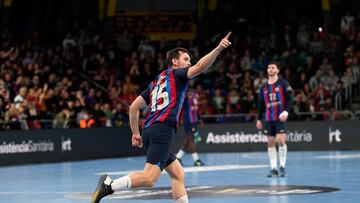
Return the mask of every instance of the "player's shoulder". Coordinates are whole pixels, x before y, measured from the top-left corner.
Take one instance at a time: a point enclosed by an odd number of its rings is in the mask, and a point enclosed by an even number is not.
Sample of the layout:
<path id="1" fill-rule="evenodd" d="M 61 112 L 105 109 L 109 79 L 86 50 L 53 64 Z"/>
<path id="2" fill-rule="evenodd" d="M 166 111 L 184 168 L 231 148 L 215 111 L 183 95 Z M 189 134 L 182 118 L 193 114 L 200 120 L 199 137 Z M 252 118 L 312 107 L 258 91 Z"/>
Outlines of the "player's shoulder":
<path id="1" fill-rule="evenodd" d="M 187 73 L 189 69 L 189 67 L 185 67 L 187 68 L 171 69 L 171 70 L 173 73 L 176 79 L 177 78 L 178 78 L 182 80 L 188 80 Z"/>
<path id="2" fill-rule="evenodd" d="M 267 80 L 265 81 L 260 84 L 260 88 L 263 88 L 268 85 L 268 81 Z"/>
<path id="3" fill-rule="evenodd" d="M 279 83 L 283 85 L 288 85 L 289 83 L 289 81 L 281 77 L 280 77 L 278 81 L 278 83 Z"/>

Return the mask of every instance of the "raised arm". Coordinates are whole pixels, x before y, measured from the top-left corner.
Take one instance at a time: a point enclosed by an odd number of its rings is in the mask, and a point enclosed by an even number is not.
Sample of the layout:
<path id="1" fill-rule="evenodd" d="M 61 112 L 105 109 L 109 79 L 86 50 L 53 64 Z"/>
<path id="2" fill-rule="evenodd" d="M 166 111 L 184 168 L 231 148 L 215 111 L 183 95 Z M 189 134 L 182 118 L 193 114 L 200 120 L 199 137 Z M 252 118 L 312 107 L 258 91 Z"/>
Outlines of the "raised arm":
<path id="1" fill-rule="evenodd" d="M 221 41 L 218 46 L 209 53 L 200 59 L 195 65 L 190 67 L 187 73 L 187 77 L 190 79 L 194 78 L 195 77 L 201 73 L 207 70 L 213 63 L 217 57 L 221 52 L 224 49 L 231 45 L 231 42 L 227 39 L 230 37 L 231 33 L 230 31 Z"/>

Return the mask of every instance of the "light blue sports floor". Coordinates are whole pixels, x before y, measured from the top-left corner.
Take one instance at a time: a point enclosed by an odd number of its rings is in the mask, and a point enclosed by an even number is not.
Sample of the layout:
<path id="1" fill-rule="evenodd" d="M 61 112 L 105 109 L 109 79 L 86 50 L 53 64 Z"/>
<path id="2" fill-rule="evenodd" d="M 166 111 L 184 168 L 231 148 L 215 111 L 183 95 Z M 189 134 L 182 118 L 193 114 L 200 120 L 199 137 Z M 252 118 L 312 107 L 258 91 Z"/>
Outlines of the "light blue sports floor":
<path id="1" fill-rule="evenodd" d="M 360 151 L 322 152 L 289 152 L 288 153 L 287 171 L 289 176 L 283 178 L 267 178 L 268 166 L 267 152 L 239 153 L 215 153 L 199 154 L 206 164 L 205 167 L 192 168 L 192 159 L 190 155 L 186 155 L 183 159 L 186 173 L 186 186 L 190 189 L 206 187 L 218 187 L 213 195 L 199 198 L 190 196 L 190 202 L 204 202 L 208 203 L 231 202 L 258 202 L 281 203 L 294 203 L 315 202 L 330 203 L 334 202 L 349 203 L 360 202 Z M 113 179 L 133 170 L 142 170 L 146 157 L 133 157 L 131 158 L 122 158 L 47 164 L 0 167 L 0 202 L 53 203 L 73 203 L 90 202 L 90 195 L 97 185 L 99 174 L 106 172 L 110 174 Z M 123 199 L 117 199 L 122 196 L 118 194 L 102 200 L 102 202 L 135 202 L 139 203 L 146 202 L 174 202 L 170 199 L 146 199 L 145 193 L 145 200 Z M 340 190 L 324 193 L 315 193 L 307 194 L 306 190 L 300 188 L 304 186 L 312 186 L 336 188 Z M 170 180 L 167 175 L 163 173 L 152 192 L 160 192 L 159 187 L 170 187 Z M 256 188 L 259 184 L 261 187 L 256 190 L 244 189 L 234 196 L 233 189 L 226 189 L 226 186 L 238 186 Z M 265 186 L 287 186 L 299 186 L 300 190 L 295 188 L 280 192 L 275 189 L 267 188 Z M 250 190 L 259 195 L 251 196 L 247 195 Z M 130 198 L 135 192 L 126 191 Z"/>

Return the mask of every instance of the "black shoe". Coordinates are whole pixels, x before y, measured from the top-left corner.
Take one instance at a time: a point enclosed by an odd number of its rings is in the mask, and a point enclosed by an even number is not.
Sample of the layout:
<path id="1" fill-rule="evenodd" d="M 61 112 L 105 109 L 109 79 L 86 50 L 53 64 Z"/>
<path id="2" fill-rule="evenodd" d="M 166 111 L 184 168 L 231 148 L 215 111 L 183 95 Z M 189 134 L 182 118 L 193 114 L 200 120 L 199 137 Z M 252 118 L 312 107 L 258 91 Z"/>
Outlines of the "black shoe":
<path id="1" fill-rule="evenodd" d="M 99 182 L 96 191 L 93 193 L 92 198 L 92 203 L 99 203 L 102 198 L 106 196 L 114 193 L 114 192 L 111 188 L 111 184 L 113 181 L 107 175 L 103 175 L 99 178 Z"/>
<path id="2" fill-rule="evenodd" d="M 204 166 L 205 164 L 199 159 L 194 162 L 194 166 Z"/>
<path id="3" fill-rule="evenodd" d="M 271 169 L 273 170 L 270 170 L 269 175 L 268 173 L 267 177 L 278 177 L 279 174 L 277 170 L 275 169 Z"/>
<path id="4" fill-rule="evenodd" d="M 279 170 L 279 175 L 282 177 L 286 177 L 287 175 L 286 171 L 284 167 L 280 167 Z"/>

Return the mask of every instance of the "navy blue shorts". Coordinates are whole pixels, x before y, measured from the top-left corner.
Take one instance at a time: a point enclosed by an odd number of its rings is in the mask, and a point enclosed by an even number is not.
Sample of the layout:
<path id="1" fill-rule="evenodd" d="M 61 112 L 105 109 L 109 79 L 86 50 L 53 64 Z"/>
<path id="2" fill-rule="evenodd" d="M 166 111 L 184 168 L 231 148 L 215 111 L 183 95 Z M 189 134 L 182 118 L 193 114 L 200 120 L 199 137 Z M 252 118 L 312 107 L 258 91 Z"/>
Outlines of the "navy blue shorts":
<path id="1" fill-rule="evenodd" d="M 276 136 L 276 134 L 281 133 L 285 133 L 286 127 L 286 126 L 285 122 L 277 121 L 272 121 L 270 122 L 265 122 L 265 127 L 264 134 L 268 136 Z"/>
<path id="2" fill-rule="evenodd" d="M 175 160 L 176 160 L 176 156 L 171 153 L 171 147 L 173 138 L 175 134 L 175 128 L 163 123 L 154 123 L 149 127 L 144 129 L 142 133 L 142 138 L 143 144 L 147 151 L 147 158 L 146 162 L 152 164 L 156 165 L 162 170 L 165 168 Z"/>
<path id="3" fill-rule="evenodd" d="M 187 122 L 183 124 L 185 132 L 186 135 L 193 134 L 198 130 L 198 123 L 191 123 Z"/>

